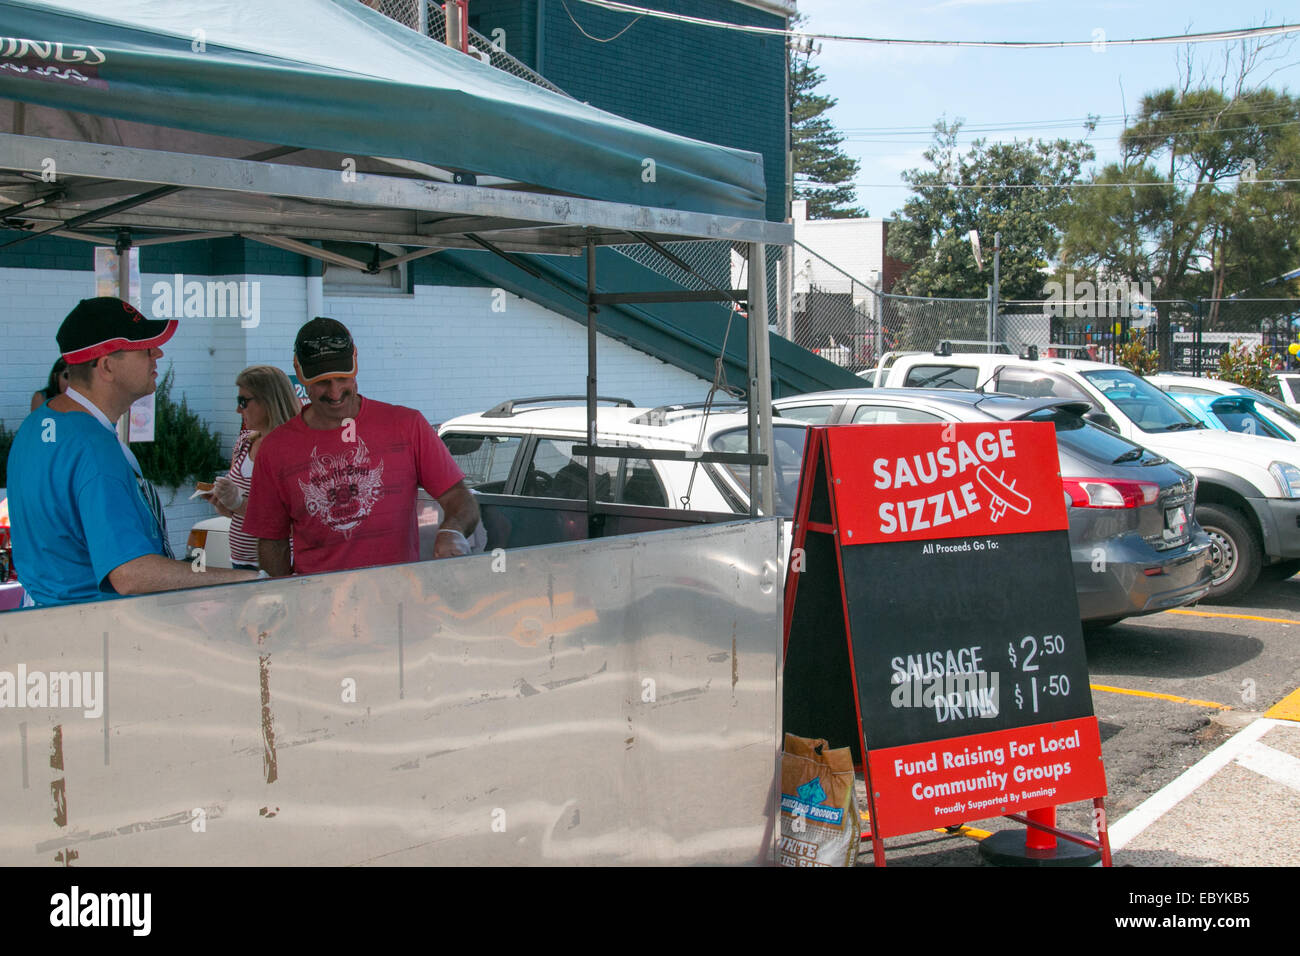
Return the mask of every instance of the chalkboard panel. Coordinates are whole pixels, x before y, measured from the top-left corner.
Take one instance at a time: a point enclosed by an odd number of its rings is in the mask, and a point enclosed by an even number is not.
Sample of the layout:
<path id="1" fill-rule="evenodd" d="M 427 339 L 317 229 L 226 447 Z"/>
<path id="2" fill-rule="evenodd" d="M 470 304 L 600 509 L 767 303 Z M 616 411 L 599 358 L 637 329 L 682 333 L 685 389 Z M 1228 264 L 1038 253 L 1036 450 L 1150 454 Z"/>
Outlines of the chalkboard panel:
<path id="1" fill-rule="evenodd" d="M 841 548 L 859 703 L 867 746 L 873 750 L 1090 716 L 1093 712 L 1066 531 L 874 544 Z"/>
<path id="2" fill-rule="evenodd" d="M 841 593 L 833 537 L 828 534 L 808 532 L 804 546 L 804 565 L 818 573 L 805 573 L 795 596 L 791 631 L 801 636 L 787 648 L 783 674 L 783 725 L 786 732 L 806 737 L 827 739 L 833 747 L 851 746 L 855 765 L 860 765 L 862 758 L 843 612 L 843 597 Z"/>

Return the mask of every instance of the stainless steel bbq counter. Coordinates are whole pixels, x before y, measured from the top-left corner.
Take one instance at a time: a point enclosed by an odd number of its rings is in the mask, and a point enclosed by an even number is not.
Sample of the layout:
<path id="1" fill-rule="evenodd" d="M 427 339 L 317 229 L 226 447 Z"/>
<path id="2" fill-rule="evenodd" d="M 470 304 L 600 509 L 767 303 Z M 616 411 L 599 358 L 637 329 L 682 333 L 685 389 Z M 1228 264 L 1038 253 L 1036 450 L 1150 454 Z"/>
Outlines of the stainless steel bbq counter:
<path id="1" fill-rule="evenodd" d="M 0 863 L 8 865 L 215 865 L 738 864 L 770 861 L 781 738 L 781 577 L 777 566 L 779 519 L 762 519 L 538 547 L 464 558 L 0 614 L 0 682 L 7 672 L 18 697 L 0 710 Z M 45 707 L 30 695 L 45 681 Z"/>

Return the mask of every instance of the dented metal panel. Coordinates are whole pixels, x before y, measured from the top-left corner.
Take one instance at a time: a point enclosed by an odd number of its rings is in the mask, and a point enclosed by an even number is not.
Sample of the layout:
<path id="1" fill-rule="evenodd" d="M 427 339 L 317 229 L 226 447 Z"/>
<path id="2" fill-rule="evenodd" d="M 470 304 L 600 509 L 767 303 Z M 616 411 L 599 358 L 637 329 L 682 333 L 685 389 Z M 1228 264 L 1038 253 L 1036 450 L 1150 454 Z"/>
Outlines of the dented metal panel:
<path id="1" fill-rule="evenodd" d="M 17 694 L 0 707 L 0 864 L 195 865 L 758 863 L 771 859 L 775 776 L 780 752 L 780 583 L 776 563 L 779 520 L 767 519 L 501 552 L 472 557 L 0 615 L 0 682 Z"/>

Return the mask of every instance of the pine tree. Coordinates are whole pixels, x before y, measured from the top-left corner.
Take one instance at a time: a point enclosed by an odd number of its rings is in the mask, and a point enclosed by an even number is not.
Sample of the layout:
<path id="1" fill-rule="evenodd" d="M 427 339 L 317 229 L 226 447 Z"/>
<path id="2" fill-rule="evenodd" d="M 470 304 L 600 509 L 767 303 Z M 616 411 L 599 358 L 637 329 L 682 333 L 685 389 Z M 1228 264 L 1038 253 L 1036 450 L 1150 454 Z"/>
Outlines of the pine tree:
<path id="1" fill-rule="evenodd" d="M 853 181 L 859 171 L 859 162 L 845 154 L 840 145 L 845 138 L 824 114 L 837 104 L 837 99 L 813 92 L 826 78 L 811 62 L 814 53 L 797 50 L 792 47 L 790 53 L 790 103 L 791 145 L 794 175 L 794 198 L 807 200 L 808 219 L 866 217 L 866 212 L 852 205 L 857 200 Z M 797 25 L 799 17 L 790 22 Z"/>

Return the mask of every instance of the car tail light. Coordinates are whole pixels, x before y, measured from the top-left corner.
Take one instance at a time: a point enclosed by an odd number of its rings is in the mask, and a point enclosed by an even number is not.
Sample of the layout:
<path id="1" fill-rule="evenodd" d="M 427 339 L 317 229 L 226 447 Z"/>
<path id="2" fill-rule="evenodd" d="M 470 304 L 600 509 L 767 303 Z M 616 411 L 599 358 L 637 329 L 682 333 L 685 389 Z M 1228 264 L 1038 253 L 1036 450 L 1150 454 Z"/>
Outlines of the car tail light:
<path id="1" fill-rule="evenodd" d="M 190 533 L 187 540 L 187 549 L 200 549 L 205 548 L 206 544 L 207 531 L 194 529 Z"/>
<path id="2" fill-rule="evenodd" d="M 1121 509 L 1136 508 L 1155 502 L 1159 494 L 1159 485 L 1153 482 L 1111 479 L 1071 477 L 1063 477 L 1062 484 L 1072 506 L 1076 507 Z"/>

